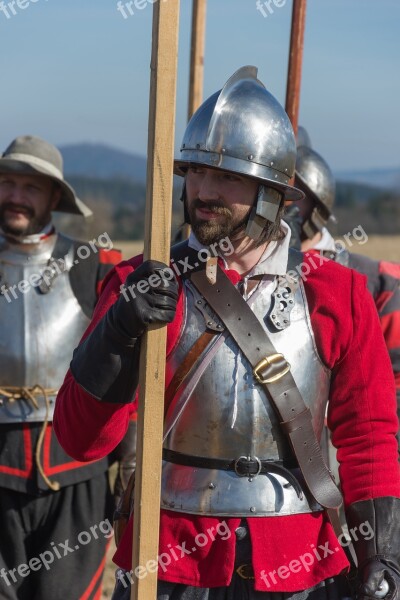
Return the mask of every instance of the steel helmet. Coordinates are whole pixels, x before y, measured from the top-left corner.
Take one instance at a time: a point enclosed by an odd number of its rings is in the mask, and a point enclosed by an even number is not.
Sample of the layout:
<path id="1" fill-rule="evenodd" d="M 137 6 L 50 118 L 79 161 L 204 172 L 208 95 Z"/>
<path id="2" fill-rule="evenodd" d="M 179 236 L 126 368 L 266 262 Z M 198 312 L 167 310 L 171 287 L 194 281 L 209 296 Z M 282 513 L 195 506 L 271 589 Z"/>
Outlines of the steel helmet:
<path id="1" fill-rule="evenodd" d="M 312 146 L 309 134 L 305 128 L 301 126 L 298 126 L 297 139 L 297 147 L 304 146 L 311 148 Z"/>
<path id="2" fill-rule="evenodd" d="M 180 158 L 175 161 L 175 174 L 184 175 L 190 163 L 226 170 L 258 179 L 263 186 L 275 188 L 280 194 L 283 200 L 300 200 L 304 195 L 301 191 L 288 184 L 294 173 L 296 156 L 296 142 L 291 123 L 283 108 L 257 78 L 257 67 L 245 66 L 234 73 L 221 90 L 215 93 L 202 104 L 189 121 L 182 141 Z"/>
<path id="3" fill-rule="evenodd" d="M 304 191 L 306 195 L 314 204 L 314 208 L 310 217 L 303 224 L 303 229 L 306 234 L 310 238 L 314 236 L 316 232 L 322 229 L 330 219 L 336 220 L 332 213 L 335 197 L 335 180 L 332 172 L 329 166 L 323 158 L 314 150 L 305 146 L 300 146 L 298 150 L 296 164 L 296 171 L 295 180 L 297 185 Z"/>

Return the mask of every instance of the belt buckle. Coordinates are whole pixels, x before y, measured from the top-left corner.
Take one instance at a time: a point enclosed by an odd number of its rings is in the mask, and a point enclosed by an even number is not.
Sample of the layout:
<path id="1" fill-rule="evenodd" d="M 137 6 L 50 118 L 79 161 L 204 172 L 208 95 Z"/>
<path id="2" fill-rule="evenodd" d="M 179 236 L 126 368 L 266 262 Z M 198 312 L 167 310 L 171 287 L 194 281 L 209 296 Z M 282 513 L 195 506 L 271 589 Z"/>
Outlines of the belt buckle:
<path id="1" fill-rule="evenodd" d="M 258 364 L 254 367 L 253 372 L 255 377 L 259 383 L 263 384 L 267 384 L 272 383 L 278 380 L 285 375 L 290 371 L 291 366 L 284 358 L 283 354 L 277 353 L 266 357 L 260 360 Z M 259 374 L 259 370 L 263 369 L 264 367 L 271 366 L 275 363 L 279 362 L 282 359 L 284 359 L 287 365 L 282 369 L 282 371 L 268 378 L 264 378 Z"/>
<path id="2" fill-rule="evenodd" d="M 235 571 L 242 579 L 247 580 L 255 579 L 254 574 L 254 572 L 252 564 L 243 564 L 238 567 L 237 567 Z"/>
<path id="3" fill-rule="evenodd" d="M 241 455 L 243 456 L 241 456 L 235 460 L 234 466 L 234 470 L 237 476 L 242 477 L 253 477 L 251 478 L 258 476 L 261 472 L 262 468 L 262 464 L 260 459 L 257 457 L 252 457 Z M 257 472 L 255 473 L 240 473 L 238 469 L 239 468 L 239 464 L 240 460 L 249 461 L 253 459 L 257 464 Z"/>

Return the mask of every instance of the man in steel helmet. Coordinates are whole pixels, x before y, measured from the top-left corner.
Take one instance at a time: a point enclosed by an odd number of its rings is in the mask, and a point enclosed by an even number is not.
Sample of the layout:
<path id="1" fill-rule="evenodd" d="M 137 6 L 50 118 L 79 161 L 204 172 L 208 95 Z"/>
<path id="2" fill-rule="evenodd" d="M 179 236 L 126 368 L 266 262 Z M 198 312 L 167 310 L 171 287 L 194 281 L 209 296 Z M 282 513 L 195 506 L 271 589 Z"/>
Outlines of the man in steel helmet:
<path id="1" fill-rule="evenodd" d="M 329 261 L 321 261 L 321 268 L 312 268 L 309 257 L 290 252 L 288 226 L 279 218 L 284 199 L 300 200 L 303 194 L 288 183 L 294 172 L 296 149 L 293 131 L 284 110 L 259 80 L 255 67 L 243 67 L 230 78 L 222 90 L 205 101 L 188 124 L 175 170 L 185 178 L 184 203 L 192 231 L 188 242 L 172 250 L 171 267 L 137 257 L 117 267 L 109 279 L 89 330 L 76 350 L 56 406 L 55 429 L 67 452 L 83 461 L 105 455 L 122 439 L 130 415 L 135 409 L 140 339 L 149 323 L 168 323 L 165 408 L 166 412 L 160 523 L 158 600 L 199 600 L 271 599 L 277 592 L 290 599 L 342 597 L 340 573 L 349 565 L 324 508 L 338 506 L 337 490 L 321 460 L 317 439 L 321 433 L 326 402 L 330 398 L 330 423 L 341 463 L 342 486 L 353 529 L 364 531 L 356 540 L 360 566 L 360 598 L 374 597 L 385 578 L 383 592 L 398 597 L 400 485 L 395 436 L 397 425 L 393 379 L 375 309 L 360 276 Z M 114 561 L 120 566 L 114 599 L 129 598 L 131 581 L 153 567 L 149 564 L 130 574 L 131 523 L 120 541 Z M 272 343 L 277 352 L 264 352 Z"/>
<path id="2" fill-rule="evenodd" d="M 373 297 L 378 313 L 383 333 L 391 360 L 396 383 L 398 411 L 400 417 L 400 269 L 398 265 L 384 261 L 377 261 L 356 253 L 349 251 L 333 239 L 326 226 L 331 219 L 335 219 L 333 212 L 335 197 L 335 181 L 332 171 L 322 156 L 308 146 L 299 145 L 296 163 L 295 185 L 305 193 L 305 197 L 298 204 L 301 219 L 300 228 L 301 250 L 321 254 L 343 265 L 354 269 L 367 277 L 367 286 Z M 300 230 L 292 220 L 290 224 L 293 231 Z"/>

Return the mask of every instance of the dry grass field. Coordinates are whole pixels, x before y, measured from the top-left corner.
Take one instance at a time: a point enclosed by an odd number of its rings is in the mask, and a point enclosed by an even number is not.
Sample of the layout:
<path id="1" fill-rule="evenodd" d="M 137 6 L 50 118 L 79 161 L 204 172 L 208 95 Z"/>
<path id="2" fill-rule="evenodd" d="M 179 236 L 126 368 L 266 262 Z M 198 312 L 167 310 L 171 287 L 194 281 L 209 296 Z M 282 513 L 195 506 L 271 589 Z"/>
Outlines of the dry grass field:
<path id="1" fill-rule="evenodd" d="M 352 246 L 347 245 L 349 251 L 359 253 L 375 259 L 379 259 L 397 262 L 400 262 L 400 236 L 385 236 L 371 235 L 364 244 L 358 243 L 353 239 Z M 125 259 L 136 255 L 143 251 L 143 242 L 139 241 L 130 242 L 123 241 L 119 242 L 115 242 L 115 247 L 121 250 Z M 352 238 L 348 238 L 351 242 Z M 343 239 L 339 237 L 338 240 Z"/>
<path id="2" fill-rule="evenodd" d="M 369 236 L 368 240 L 363 245 L 353 241 L 353 246 L 348 248 L 351 251 L 362 254 L 374 259 L 381 259 L 400 263 L 400 236 Z M 111 560 L 111 557 L 116 547 L 112 546 L 109 552 L 109 559 L 104 579 L 104 584 L 102 600 L 110 600 L 114 585 L 114 566 Z M 127 242 L 115 242 L 115 247 L 121 250 L 125 259 L 136 255 L 143 251 L 143 242 Z"/>
<path id="3" fill-rule="evenodd" d="M 379 259 L 396 262 L 400 262 L 400 236 L 383 236 L 371 235 L 366 243 L 362 245 L 355 243 L 349 250 L 369 257 L 375 259 Z"/>

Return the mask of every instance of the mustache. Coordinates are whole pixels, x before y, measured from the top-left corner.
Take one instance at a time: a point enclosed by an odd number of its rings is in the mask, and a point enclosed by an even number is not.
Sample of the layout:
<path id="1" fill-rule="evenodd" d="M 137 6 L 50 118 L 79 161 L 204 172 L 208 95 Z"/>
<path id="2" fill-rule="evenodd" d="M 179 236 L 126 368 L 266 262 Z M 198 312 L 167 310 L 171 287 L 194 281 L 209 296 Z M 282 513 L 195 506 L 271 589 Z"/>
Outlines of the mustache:
<path id="1" fill-rule="evenodd" d="M 210 201 L 204 202 L 197 198 L 193 201 L 192 206 L 193 209 L 205 209 L 215 213 L 215 214 L 219 214 L 224 215 L 229 217 L 232 216 L 232 212 L 229 208 L 225 206 L 220 202 L 214 201 Z"/>
<path id="2" fill-rule="evenodd" d="M 3 217 L 6 210 L 14 210 L 19 209 L 30 217 L 33 218 L 35 215 L 34 210 L 30 207 L 25 206 L 8 202 L 9 203 L 4 203 L 0 208 L 0 216 Z"/>

